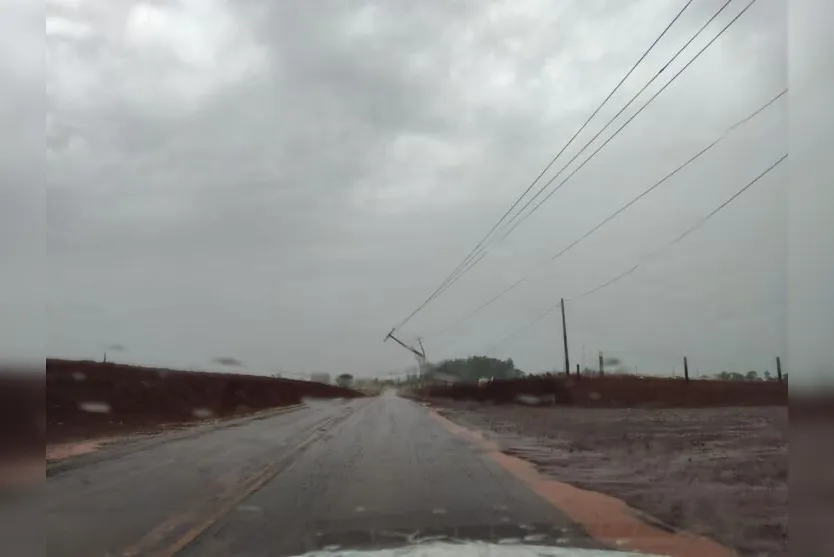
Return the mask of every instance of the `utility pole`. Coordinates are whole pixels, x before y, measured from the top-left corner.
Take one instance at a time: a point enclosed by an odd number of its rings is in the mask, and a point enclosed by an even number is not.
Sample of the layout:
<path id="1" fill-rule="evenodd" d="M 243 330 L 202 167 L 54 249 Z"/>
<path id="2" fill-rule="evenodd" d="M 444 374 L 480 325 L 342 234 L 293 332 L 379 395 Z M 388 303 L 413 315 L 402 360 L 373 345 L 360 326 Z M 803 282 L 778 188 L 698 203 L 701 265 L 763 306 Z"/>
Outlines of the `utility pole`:
<path id="1" fill-rule="evenodd" d="M 568 346 L 568 341 L 566 325 L 565 303 L 564 298 L 561 298 L 561 310 L 563 330 L 564 357 L 565 359 L 565 372 L 567 376 L 570 376 L 570 364 Z"/>
<path id="2" fill-rule="evenodd" d="M 424 375 L 426 371 L 426 361 L 427 363 L 426 352 L 424 346 L 423 347 L 422 337 L 418 337 L 417 339 L 420 349 L 419 351 L 422 353 L 422 357 L 418 357 L 419 374 L 420 378 L 420 384 L 422 388 L 424 381 Z"/>
<path id="3" fill-rule="evenodd" d="M 599 350 L 599 357 L 598 355 L 599 361 L 599 374 L 600 376 L 604 376 L 604 363 L 603 352 Z"/>
<path id="4" fill-rule="evenodd" d="M 393 340 L 402 347 L 414 354 L 418 359 L 425 359 L 425 352 L 417 349 L 411 346 L 406 344 L 395 336 L 394 335 L 395 329 L 392 329 L 384 339 L 383 342 L 385 342 L 389 339 Z M 422 342 L 421 347 L 422 349 Z"/>
<path id="5" fill-rule="evenodd" d="M 417 339 L 420 345 L 420 349 L 418 349 L 405 343 L 394 335 L 395 329 L 392 329 L 384 339 L 383 342 L 387 342 L 388 338 L 394 341 L 399 345 L 413 354 L 416 358 L 418 362 L 418 370 L 421 380 L 423 371 L 426 365 L 426 358 L 425 351 L 423 347 L 421 339 Z"/>
<path id="6" fill-rule="evenodd" d="M 684 367 L 684 376 L 685 382 L 689 382 L 689 374 L 688 359 L 685 355 L 683 359 Z"/>

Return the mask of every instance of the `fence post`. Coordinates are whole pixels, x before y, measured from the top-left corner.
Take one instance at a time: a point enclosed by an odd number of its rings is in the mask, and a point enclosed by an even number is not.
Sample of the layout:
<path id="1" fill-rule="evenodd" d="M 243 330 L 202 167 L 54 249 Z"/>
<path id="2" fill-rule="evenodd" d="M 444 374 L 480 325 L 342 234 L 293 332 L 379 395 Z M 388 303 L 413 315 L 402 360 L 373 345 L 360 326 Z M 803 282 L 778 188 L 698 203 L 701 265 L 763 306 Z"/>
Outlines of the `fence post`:
<path id="1" fill-rule="evenodd" d="M 781 359 L 778 355 L 776 358 L 777 372 L 777 376 L 779 383 L 783 383 L 783 378 L 781 362 Z"/>
<path id="2" fill-rule="evenodd" d="M 603 352 L 599 350 L 599 357 L 598 355 L 599 361 L 599 374 L 600 376 L 604 376 L 604 363 Z"/>
<path id="3" fill-rule="evenodd" d="M 688 361 L 687 356 L 684 356 L 683 360 L 684 368 L 684 378 L 686 382 L 689 382 L 689 374 Z"/>
<path id="4" fill-rule="evenodd" d="M 580 378 L 580 365 L 578 362 L 576 365 L 576 375 L 577 379 Z"/>

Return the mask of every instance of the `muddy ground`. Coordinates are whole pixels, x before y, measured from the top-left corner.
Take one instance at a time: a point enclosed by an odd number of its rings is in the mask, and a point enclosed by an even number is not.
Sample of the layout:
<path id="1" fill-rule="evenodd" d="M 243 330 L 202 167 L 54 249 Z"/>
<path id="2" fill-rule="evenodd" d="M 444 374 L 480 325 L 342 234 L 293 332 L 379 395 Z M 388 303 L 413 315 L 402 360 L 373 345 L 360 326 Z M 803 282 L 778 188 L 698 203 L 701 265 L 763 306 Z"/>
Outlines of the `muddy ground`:
<path id="1" fill-rule="evenodd" d="M 107 363 L 47 360 L 45 377 L 46 425 L 46 443 L 50 444 L 143 432 L 152 432 L 182 424 L 198 423 L 202 420 L 233 417 L 267 409 L 300 404 L 304 399 L 351 398 L 362 395 L 349 389 L 305 381 L 235 374 L 207 373 L 140 367 Z"/>
<path id="2" fill-rule="evenodd" d="M 680 378 L 673 378 L 627 375 L 586 375 L 582 376 L 558 374 L 552 375 L 547 374 L 507 380 L 494 380 L 481 385 L 471 383 L 443 384 L 430 385 L 415 392 L 418 396 L 433 398 L 437 397 L 484 402 L 489 401 L 503 403 L 513 402 L 523 398 L 537 398 L 544 403 L 567 404 L 573 406 L 608 408 L 678 408 L 687 407 L 694 408 L 732 406 L 788 406 L 788 384 L 776 381 L 729 381 L 713 379 L 702 379 L 687 381 Z"/>
<path id="3" fill-rule="evenodd" d="M 0 474 L 4 476 L 8 475 L 3 466 L 4 461 L 13 460 L 22 455 L 29 457 L 36 456 L 42 451 L 45 437 L 44 399 L 44 373 L 39 369 L 14 369 L 0 365 Z"/>
<path id="4" fill-rule="evenodd" d="M 443 415 L 468 427 L 479 429 L 500 445 L 503 451 L 534 463 L 541 472 L 578 487 L 608 494 L 674 527 L 705 535 L 737 550 L 743 556 L 787 556 L 788 488 L 788 411 L 786 407 L 704 408 L 657 409 L 548 407 L 544 408 L 435 400 L 431 402 Z"/>

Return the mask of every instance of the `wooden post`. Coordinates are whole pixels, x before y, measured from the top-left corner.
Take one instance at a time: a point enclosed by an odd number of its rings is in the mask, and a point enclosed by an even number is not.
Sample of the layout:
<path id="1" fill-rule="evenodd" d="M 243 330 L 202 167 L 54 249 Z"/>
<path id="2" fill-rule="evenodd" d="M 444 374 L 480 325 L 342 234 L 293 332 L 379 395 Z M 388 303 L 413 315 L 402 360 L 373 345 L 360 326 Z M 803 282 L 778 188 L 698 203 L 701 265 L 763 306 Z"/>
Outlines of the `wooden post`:
<path id="1" fill-rule="evenodd" d="M 684 378 L 686 382 L 689 382 L 689 375 L 688 360 L 686 356 L 685 355 L 683 360 L 684 366 Z"/>
<path id="2" fill-rule="evenodd" d="M 778 355 L 776 358 L 777 372 L 777 376 L 779 383 L 783 383 L 783 378 L 781 362 L 781 359 Z"/>
<path id="3" fill-rule="evenodd" d="M 563 331 L 564 356 L 565 360 L 565 371 L 567 376 L 571 375 L 570 374 L 570 366 L 567 335 L 566 325 L 565 304 L 564 298 L 561 299 L 561 308 Z"/>
<path id="4" fill-rule="evenodd" d="M 604 376 L 604 363 L 603 352 L 599 350 L 599 374 L 601 377 Z"/>

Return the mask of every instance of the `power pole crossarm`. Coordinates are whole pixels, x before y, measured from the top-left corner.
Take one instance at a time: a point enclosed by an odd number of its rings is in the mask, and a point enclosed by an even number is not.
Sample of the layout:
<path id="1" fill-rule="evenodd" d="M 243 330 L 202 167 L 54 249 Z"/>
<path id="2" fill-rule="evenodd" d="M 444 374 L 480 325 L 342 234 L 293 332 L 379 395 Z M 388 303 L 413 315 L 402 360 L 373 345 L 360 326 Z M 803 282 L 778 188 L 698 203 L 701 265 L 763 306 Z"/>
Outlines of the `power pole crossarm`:
<path id="1" fill-rule="evenodd" d="M 395 336 L 394 335 L 394 330 L 392 330 L 385 338 L 384 342 L 388 340 L 389 338 L 393 340 L 402 347 L 411 352 L 419 358 L 425 359 L 424 353 L 411 346 L 407 345 Z"/>

